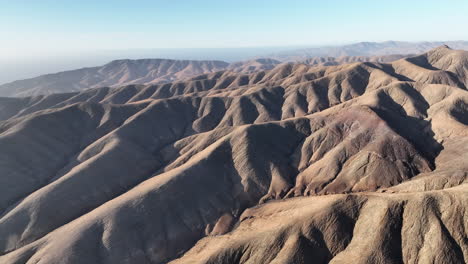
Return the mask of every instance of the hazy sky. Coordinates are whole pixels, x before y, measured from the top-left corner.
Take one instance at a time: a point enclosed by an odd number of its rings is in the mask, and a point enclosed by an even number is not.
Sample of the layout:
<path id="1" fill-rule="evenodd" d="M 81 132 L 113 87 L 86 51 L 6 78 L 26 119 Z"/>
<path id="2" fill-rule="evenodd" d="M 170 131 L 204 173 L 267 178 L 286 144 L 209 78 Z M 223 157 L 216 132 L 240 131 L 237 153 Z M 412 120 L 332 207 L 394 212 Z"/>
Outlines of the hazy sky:
<path id="1" fill-rule="evenodd" d="M 325 1 L 301 0 L 240 0 L 232 1 L 210 0 L 155 0 L 151 1 L 95 0 L 0 0 L 0 59 L 24 56 L 68 53 L 77 51 L 94 50 L 156 48 L 195 48 L 306 45 L 341 44 L 362 41 L 403 40 L 407 41 L 436 40 L 468 40 L 468 0 L 432 0 L 396 0 L 388 1 L 366 0 L 329 0 Z"/>
<path id="2" fill-rule="evenodd" d="M 365 41 L 384 41 L 389 40 L 412 41 L 431 41 L 468 40 L 468 0 L 394 0 L 390 1 L 376 0 L 186 0 L 0 0 L 0 83 L 37 76 L 43 74 L 92 66 L 102 65 L 114 59 L 137 58 L 207 59 L 238 60 L 254 55 L 268 54 L 274 49 L 282 49 L 302 46 L 339 45 Z M 176 48 L 189 48 L 184 50 Z"/>

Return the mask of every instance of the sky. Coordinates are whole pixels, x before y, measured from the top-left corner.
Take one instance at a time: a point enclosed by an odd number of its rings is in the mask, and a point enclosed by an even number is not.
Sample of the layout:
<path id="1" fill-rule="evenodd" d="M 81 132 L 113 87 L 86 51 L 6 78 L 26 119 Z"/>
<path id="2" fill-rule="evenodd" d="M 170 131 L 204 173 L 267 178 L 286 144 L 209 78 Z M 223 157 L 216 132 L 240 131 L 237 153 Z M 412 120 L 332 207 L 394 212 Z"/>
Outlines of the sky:
<path id="1" fill-rule="evenodd" d="M 394 0 L 390 1 L 366 0 L 185 0 L 0 0 L 0 83 L 47 73 L 87 66 L 100 65 L 113 59 L 147 57 L 153 54 L 144 51 L 158 49 L 169 49 L 160 54 L 180 54 L 178 58 L 194 52 L 181 52 L 177 49 L 218 49 L 216 54 L 226 54 L 222 48 L 244 49 L 241 53 L 253 47 L 260 50 L 289 47 L 304 47 L 348 44 L 363 41 L 384 41 L 389 40 L 412 41 L 433 41 L 468 40 L 468 0 Z"/>
<path id="2" fill-rule="evenodd" d="M 321 45 L 334 45 L 363 41 L 405 40 L 405 41 L 460 40 L 468 40 L 468 1 L 464 0 L 437 1 L 401 0 L 386 1 L 366 0 L 329 0 L 325 1 L 301 0 L 240 0 L 232 1 L 210 0 L 155 0 L 151 1 L 99 0 L 0 0 L 0 58 L 43 53 L 62 53 L 87 50 L 170 48 L 210 48 Z"/>

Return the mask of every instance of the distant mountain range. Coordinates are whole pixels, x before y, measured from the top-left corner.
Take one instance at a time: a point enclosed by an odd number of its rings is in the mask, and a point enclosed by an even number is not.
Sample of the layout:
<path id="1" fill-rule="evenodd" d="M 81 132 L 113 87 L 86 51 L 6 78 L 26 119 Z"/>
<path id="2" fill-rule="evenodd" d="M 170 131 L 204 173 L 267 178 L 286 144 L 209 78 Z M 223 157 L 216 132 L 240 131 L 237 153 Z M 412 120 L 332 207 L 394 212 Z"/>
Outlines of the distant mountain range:
<path id="1" fill-rule="evenodd" d="M 287 50 L 269 54 L 268 57 L 283 61 L 298 61 L 313 57 L 320 57 L 327 56 L 331 57 L 354 56 L 378 56 L 398 54 L 420 54 L 443 45 L 447 45 L 454 49 L 468 50 L 468 41 L 448 41 L 426 42 L 413 42 L 391 41 L 387 41 L 385 42 L 361 42 L 353 44 L 340 46 L 330 46 Z"/>
<path id="2" fill-rule="evenodd" d="M 330 47 L 325 47 L 290 50 L 269 54 L 264 58 L 256 58 L 249 60 L 231 63 L 215 60 L 180 60 L 160 59 L 116 60 L 99 67 L 92 67 L 50 74 L 0 85 L 0 96 L 19 97 L 58 93 L 79 92 L 90 88 L 113 87 L 134 84 L 158 84 L 184 80 L 202 74 L 223 71 L 230 71 L 238 73 L 251 73 L 256 71 L 269 70 L 282 63 L 301 63 L 313 66 L 329 66 L 357 62 L 377 62 L 386 63 L 426 51 L 443 44 L 443 42 L 421 42 L 417 43 L 388 41 L 380 43 L 370 42 L 363 42 L 350 45 Z M 447 42 L 452 48 L 468 50 L 468 41 L 458 41 L 456 42 Z"/>

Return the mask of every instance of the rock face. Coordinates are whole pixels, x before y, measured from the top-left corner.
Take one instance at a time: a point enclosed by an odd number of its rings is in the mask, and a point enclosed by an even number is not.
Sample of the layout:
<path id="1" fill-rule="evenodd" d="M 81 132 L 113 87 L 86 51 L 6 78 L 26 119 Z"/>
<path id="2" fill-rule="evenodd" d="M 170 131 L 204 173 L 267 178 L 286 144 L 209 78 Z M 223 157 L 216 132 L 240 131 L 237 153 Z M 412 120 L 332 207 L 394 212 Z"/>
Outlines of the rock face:
<path id="1" fill-rule="evenodd" d="M 317 67 L 304 64 L 280 64 L 270 70 L 247 73 L 224 71 L 199 75 L 188 80 L 163 84 L 130 85 L 113 88 L 97 88 L 75 93 L 19 98 L 0 98 L 1 120 L 0 129 L 0 263 L 333 263 L 464 263 L 468 261 L 467 215 L 468 197 L 468 52 L 439 47 L 425 54 L 388 63 L 370 62 Z"/>

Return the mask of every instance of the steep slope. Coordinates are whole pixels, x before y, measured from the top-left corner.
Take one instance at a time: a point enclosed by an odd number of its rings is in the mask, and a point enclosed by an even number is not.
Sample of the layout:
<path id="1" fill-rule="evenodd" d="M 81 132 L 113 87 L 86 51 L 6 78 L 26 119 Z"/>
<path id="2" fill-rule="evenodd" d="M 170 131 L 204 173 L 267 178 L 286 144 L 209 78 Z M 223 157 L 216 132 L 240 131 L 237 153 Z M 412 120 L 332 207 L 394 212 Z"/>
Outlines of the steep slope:
<path id="1" fill-rule="evenodd" d="M 263 206 L 247 210 L 241 215 L 239 224 L 232 233 L 221 236 L 210 236 L 200 241 L 184 257 L 169 263 L 327 263 L 465 263 L 467 250 L 465 223 L 468 219 L 464 213 L 467 206 L 468 197 L 465 185 L 443 191 L 403 194 L 372 194 L 330 195 L 318 197 L 296 198 L 267 204 Z"/>
<path id="2" fill-rule="evenodd" d="M 421 55 L 388 63 L 357 63 L 326 67 L 319 67 L 302 64 L 281 64 L 271 70 L 245 74 L 228 71 L 204 74 L 182 82 L 150 85 L 132 85 L 115 88 L 90 89 L 79 93 L 28 98 L 11 98 L 0 101 L 0 107 L 6 110 L 0 125 L 0 263 L 198 263 L 307 263 L 312 260 L 321 263 L 459 263 L 468 262 L 467 223 L 468 129 L 468 94 L 464 80 L 468 53 L 441 47 Z"/>

